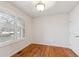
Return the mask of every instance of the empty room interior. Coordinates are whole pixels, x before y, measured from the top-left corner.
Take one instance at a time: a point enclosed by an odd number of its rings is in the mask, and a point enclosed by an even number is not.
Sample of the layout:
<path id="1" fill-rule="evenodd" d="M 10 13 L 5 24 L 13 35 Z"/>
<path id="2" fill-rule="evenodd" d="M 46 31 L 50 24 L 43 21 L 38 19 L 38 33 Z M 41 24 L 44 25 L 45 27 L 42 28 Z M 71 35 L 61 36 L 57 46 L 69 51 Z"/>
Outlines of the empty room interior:
<path id="1" fill-rule="evenodd" d="M 0 1 L 0 57 L 78 57 L 79 55 L 79 1 L 48 1 L 40 0 L 38 1 Z"/>

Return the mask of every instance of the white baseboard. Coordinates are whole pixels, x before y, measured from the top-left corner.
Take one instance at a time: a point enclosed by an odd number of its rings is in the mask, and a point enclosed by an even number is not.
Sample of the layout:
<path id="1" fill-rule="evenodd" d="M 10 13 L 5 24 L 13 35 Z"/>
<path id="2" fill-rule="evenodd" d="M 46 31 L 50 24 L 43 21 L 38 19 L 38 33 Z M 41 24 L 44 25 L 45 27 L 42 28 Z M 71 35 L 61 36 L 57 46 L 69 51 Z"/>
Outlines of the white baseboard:
<path id="1" fill-rule="evenodd" d="M 57 44 L 53 44 L 41 43 L 36 43 L 36 42 L 33 44 L 40 44 L 44 45 L 55 46 L 61 47 L 70 48 L 70 46 L 59 45 Z"/>
<path id="2" fill-rule="evenodd" d="M 32 43 L 29 43 L 27 44 L 18 50 L 14 51 L 12 54 L 11 53 L 9 57 L 15 54 L 26 47 L 30 45 Z"/>
<path id="3" fill-rule="evenodd" d="M 79 50 L 78 50 L 74 48 L 70 47 L 70 49 L 72 49 L 77 55 L 79 58 Z"/>

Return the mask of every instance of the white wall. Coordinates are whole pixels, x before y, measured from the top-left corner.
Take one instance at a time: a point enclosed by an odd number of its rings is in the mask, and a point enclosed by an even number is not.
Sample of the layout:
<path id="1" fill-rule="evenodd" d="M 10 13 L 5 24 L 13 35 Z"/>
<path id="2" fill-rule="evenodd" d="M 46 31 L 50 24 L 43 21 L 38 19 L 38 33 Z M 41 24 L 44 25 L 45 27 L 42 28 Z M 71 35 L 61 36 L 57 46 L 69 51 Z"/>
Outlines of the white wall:
<path id="1" fill-rule="evenodd" d="M 69 25 L 70 29 L 69 28 L 70 31 L 70 41 L 72 46 L 70 47 L 79 55 L 79 3 L 72 11 L 70 14 L 70 27 Z M 76 37 L 77 35 L 78 37 Z"/>
<path id="2" fill-rule="evenodd" d="M 30 31 L 31 27 L 31 18 L 18 9 L 14 6 L 6 2 L 0 2 L 0 11 L 3 11 L 10 14 L 21 18 L 25 21 L 26 27 L 26 33 L 25 31 L 26 35 L 26 40 L 22 40 L 18 42 L 10 44 L 10 45 L 4 47 L 0 47 L 0 56 L 10 56 L 18 51 L 22 49 L 29 44 L 30 44 L 31 39 L 30 41 L 31 37 L 31 29 Z"/>
<path id="3" fill-rule="evenodd" d="M 69 28 L 68 27 L 69 23 L 67 22 L 69 22 L 69 18 L 68 15 L 64 14 L 60 15 L 52 16 L 43 17 L 35 19 L 32 20 L 32 38 L 34 43 L 38 43 L 45 44 L 54 45 L 68 47 L 70 46 L 69 37 L 68 39 L 69 33 Z"/>

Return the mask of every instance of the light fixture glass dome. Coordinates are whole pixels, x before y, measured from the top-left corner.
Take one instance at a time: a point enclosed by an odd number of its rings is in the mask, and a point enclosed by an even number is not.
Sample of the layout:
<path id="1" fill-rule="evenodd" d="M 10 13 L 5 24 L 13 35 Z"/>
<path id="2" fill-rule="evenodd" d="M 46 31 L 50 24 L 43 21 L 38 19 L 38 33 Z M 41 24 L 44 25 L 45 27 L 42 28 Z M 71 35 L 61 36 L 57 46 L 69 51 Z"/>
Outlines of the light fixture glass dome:
<path id="1" fill-rule="evenodd" d="M 45 7 L 45 4 L 41 2 L 40 2 L 36 4 L 36 9 L 41 12 L 44 11 Z"/>

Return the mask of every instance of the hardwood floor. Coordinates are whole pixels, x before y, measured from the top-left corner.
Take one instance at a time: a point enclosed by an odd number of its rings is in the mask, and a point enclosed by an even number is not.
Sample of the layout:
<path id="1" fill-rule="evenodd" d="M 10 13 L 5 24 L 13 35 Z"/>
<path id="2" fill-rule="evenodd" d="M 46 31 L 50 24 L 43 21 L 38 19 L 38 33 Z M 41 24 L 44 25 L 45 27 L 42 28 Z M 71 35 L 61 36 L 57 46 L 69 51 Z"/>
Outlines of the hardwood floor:
<path id="1" fill-rule="evenodd" d="M 77 57 L 77 56 L 71 49 L 67 48 L 60 47 L 50 46 L 38 44 L 32 44 L 30 45 L 17 53 L 12 56 L 13 57 Z"/>

